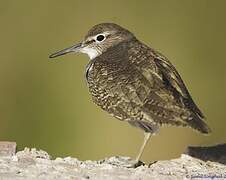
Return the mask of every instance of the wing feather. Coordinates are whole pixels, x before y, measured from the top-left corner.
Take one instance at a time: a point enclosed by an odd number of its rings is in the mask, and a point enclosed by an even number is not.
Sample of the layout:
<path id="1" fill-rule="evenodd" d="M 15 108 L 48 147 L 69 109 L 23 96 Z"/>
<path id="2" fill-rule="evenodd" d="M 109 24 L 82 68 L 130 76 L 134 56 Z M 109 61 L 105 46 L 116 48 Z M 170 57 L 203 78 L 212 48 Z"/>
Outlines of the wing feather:
<path id="1" fill-rule="evenodd" d="M 191 110 L 201 118 L 204 118 L 204 115 L 194 102 L 185 85 L 179 74 L 173 65 L 169 62 L 167 58 L 161 55 L 160 57 L 160 55 L 155 57 L 154 60 L 155 62 L 162 74 L 163 79 L 167 87 L 171 88 L 176 94 L 178 96 L 181 98 L 182 102 L 187 108 Z"/>

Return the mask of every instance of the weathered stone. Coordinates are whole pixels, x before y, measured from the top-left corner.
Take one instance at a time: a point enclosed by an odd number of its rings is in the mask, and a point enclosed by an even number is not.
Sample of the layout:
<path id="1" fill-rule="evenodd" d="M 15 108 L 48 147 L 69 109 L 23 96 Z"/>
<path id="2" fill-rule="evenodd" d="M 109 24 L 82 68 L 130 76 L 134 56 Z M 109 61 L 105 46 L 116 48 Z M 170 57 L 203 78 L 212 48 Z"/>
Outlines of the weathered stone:
<path id="1" fill-rule="evenodd" d="M 226 163 L 218 155 L 220 162 L 214 161 L 208 161 L 212 158 L 204 158 L 204 160 L 199 159 L 183 153 L 180 158 L 176 159 L 155 162 L 149 166 L 147 165 L 143 165 L 136 168 L 128 168 L 124 167 L 124 163 L 131 160 L 129 157 L 112 157 L 97 161 L 79 161 L 78 159 L 70 157 L 62 158 L 56 158 L 55 160 L 51 160 L 49 155 L 45 151 L 33 149 L 25 148 L 25 150 L 17 152 L 15 155 L 7 156 L 0 156 L 0 179 L 11 179 L 15 180 L 20 179 L 46 179 L 50 180 L 52 179 L 56 180 L 57 179 L 61 180 L 65 179 L 86 180 L 88 179 L 97 180 L 148 180 L 153 179 L 164 180 L 199 179 L 218 179 L 218 180 L 226 178 Z M 218 146 L 218 153 L 220 151 L 225 158 L 225 151 L 221 151 Z M 200 148 L 193 149 L 193 155 L 199 152 L 194 153 L 194 151 L 199 151 Z M 207 152 L 204 157 L 208 156 Z"/>

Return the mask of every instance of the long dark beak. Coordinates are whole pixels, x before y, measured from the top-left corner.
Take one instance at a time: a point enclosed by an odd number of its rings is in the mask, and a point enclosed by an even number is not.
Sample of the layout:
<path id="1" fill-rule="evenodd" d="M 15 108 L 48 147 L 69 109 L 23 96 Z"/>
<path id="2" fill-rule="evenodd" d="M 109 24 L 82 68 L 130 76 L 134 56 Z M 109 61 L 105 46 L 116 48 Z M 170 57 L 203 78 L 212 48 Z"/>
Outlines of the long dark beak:
<path id="1" fill-rule="evenodd" d="M 49 58 L 53 58 L 63 55 L 74 52 L 79 52 L 82 46 L 82 43 L 81 43 L 74 45 L 70 47 L 57 52 L 50 55 Z"/>

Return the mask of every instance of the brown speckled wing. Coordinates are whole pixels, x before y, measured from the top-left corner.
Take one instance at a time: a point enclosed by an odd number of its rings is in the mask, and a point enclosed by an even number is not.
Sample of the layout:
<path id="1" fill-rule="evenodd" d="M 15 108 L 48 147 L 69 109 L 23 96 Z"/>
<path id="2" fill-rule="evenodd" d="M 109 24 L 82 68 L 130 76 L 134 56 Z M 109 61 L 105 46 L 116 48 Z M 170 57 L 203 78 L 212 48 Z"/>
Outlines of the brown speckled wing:
<path id="1" fill-rule="evenodd" d="M 143 44 L 137 42 L 137 45 L 131 47 L 131 53 L 130 60 L 134 65 L 143 75 L 149 81 L 151 85 L 150 92 L 143 107 L 143 111 L 150 115 L 152 119 L 160 124 L 169 124 L 176 125 L 189 126 L 200 131 L 207 134 L 210 130 L 209 129 L 203 120 L 204 116 L 199 109 L 195 104 L 192 99 L 179 74 L 171 63 L 167 59 L 159 53 Z"/>
<path id="2" fill-rule="evenodd" d="M 171 88 L 171 90 L 178 94 L 177 96 L 181 96 L 180 97 L 186 107 L 191 110 L 199 116 L 201 117 L 199 118 L 204 118 L 204 116 L 203 114 L 194 102 L 191 97 L 184 83 L 179 74 L 175 68 L 168 60 L 168 59 L 159 53 L 155 51 L 152 52 L 156 55 L 155 56 L 154 61 L 160 70 L 162 74 L 163 79 L 165 83 L 165 85 Z"/>

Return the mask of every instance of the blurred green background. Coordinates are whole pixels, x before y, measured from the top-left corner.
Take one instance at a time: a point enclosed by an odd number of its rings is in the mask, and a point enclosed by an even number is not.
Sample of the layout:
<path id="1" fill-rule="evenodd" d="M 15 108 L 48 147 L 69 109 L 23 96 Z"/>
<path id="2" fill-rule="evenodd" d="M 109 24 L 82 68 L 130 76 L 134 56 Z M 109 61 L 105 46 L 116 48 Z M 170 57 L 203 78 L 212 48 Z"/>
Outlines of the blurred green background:
<path id="1" fill-rule="evenodd" d="M 88 62 L 88 57 L 82 54 L 65 56 L 51 61 L 48 57 L 51 53 L 69 46 L 81 40 L 91 26 L 103 22 L 114 22 L 127 28 L 135 34 L 140 40 L 157 49 L 167 56 L 176 67 L 180 73 L 195 101 L 206 115 L 208 124 L 214 132 L 209 136 L 204 136 L 188 128 L 162 128 L 159 134 L 153 137 L 146 148 L 142 159 L 146 161 L 161 159 L 168 159 L 180 156 L 188 145 L 209 145 L 226 142 L 226 69 L 225 47 L 226 33 L 226 1 L 222 0 L 191 0 L 187 1 L 175 0 L 168 1 L 162 0 L 139 1 L 131 0 L 111 0 L 85 1 L 71 0 L 63 1 L 45 0 L 35 1 L 23 0 L 19 1 L 1 0 L 0 5 L 0 53 L 0 140 L 16 141 L 20 150 L 26 147 L 34 147 L 48 151 L 53 157 L 60 156 L 72 156 L 81 159 L 100 159 L 108 156 L 119 155 L 135 157 L 143 140 L 143 135 L 142 131 L 117 120 L 92 103 L 84 78 L 85 66 Z"/>

